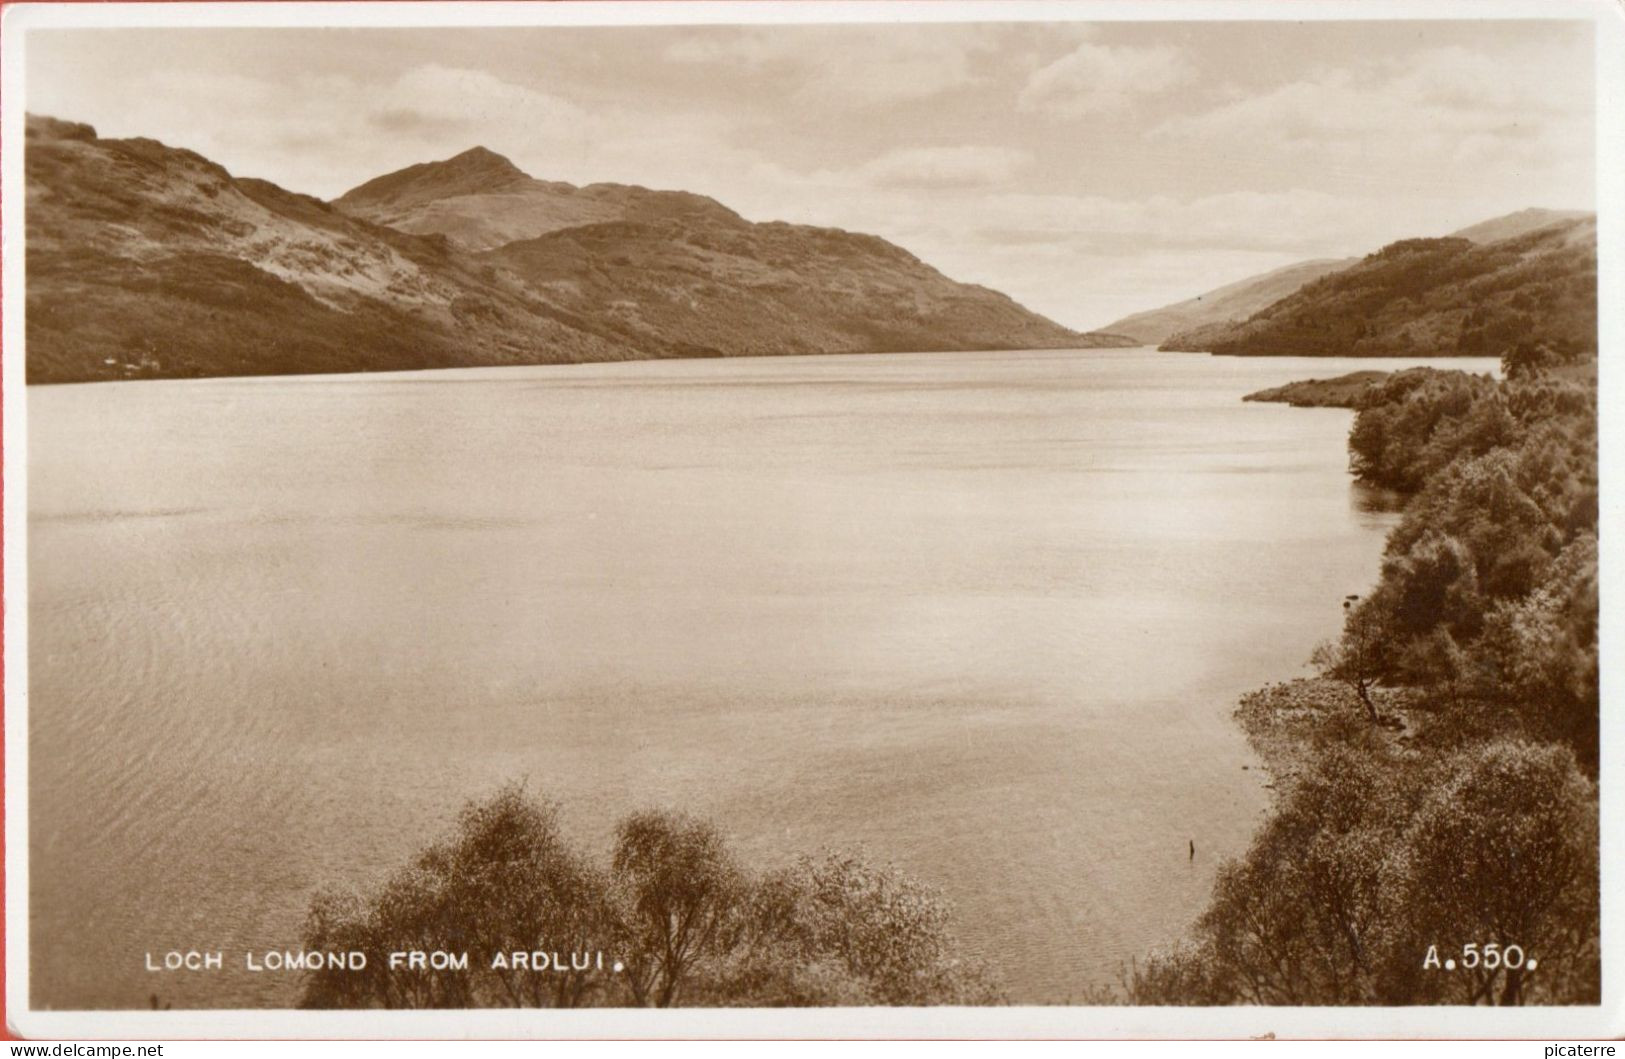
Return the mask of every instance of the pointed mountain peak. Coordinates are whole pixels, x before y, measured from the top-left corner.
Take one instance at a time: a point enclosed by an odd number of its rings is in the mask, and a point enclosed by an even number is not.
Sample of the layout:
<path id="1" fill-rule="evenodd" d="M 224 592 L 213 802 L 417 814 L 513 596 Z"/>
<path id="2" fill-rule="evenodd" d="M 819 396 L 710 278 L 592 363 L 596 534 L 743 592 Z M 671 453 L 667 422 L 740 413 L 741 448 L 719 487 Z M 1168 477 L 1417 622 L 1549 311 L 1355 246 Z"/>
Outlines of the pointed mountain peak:
<path id="1" fill-rule="evenodd" d="M 476 146 L 446 160 L 412 165 L 366 182 L 347 192 L 336 201 L 341 204 L 352 205 L 359 203 L 412 202 L 502 190 L 530 182 L 531 178 L 505 157 L 482 146 Z"/>
<path id="2" fill-rule="evenodd" d="M 507 158 L 482 146 L 476 146 L 440 163 L 429 163 L 431 167 L 437 165 L 442 167 L 466 170 L 479 170 L 518 176 L 526 175 Z"/>

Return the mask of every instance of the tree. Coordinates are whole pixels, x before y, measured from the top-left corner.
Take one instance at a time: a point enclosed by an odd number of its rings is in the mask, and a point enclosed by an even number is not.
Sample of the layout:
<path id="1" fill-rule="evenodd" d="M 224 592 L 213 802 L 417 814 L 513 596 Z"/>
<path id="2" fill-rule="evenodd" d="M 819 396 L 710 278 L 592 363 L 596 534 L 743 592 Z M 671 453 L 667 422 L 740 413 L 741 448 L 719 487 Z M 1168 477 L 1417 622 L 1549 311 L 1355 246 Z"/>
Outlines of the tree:
<path id="1" fill-rule="evenodd" d="M 1380 581 L 1367 598 L 1347 597 L 1342 637 L 1317 649 L 1313 662 L 1352 691 L 1370 721 L 1382 721 L 1373 696 L 1379 683 L 1406 705 L 1407 731 L 1399 737 L 1360 723 L 1355 712 L 1254 695 L 1243 701 L 1246 722 L 1280 779 L 1279 802 L 1244 857 L 1220 868 L 1211 902 L 1189 939 L 1136 967 L 1129 990 L 1139 1003 L 1596 1003 L 1600 994 L 1600 941 L 1596 770 L 1599 708 L 1596 381 L 1520 370 L 1504 385 L 1455 373 L 1399 372 L 1365 396 L 1349 442 L 1361 476 L 1412 494 L 1388 539 Z"/>
<path id="2" fill-rule="evenodd" d="M 609 934 L 613 922 L 603 879 L 561 838 L 554 805 L 531 798 L 520 785 L 510 784 L 483 801 L 472 802 L 462 810 L 454 835 L 423 850 L 409 866 L 391 875 L 371 898 L 336 891 L 317 895 L 307 923 L 306 948 L 315 951 L 361 951 L 367 955 L 365 971 L 326 967 L 307 977 L 303 1005 L 310 1007 L 377 1006 L 391 1008 L 499 1006 L 578 1006 L 586 1000 L 594 980 L 579 974 L 534 974 L 491 959 L 497 953 L 582 950 Z M 480 952 L 464 970 L 390 967 L 390 952 Z"/>
<path id="3" fill-rule="evenodd" d="M 1342 638 L 1334 642 L 1325 642 L 1317 646 L 1311 656 L 1311 663 L 1325 676 L 1343 683 L 1353 691 L 1365 709 L 1372 725 L 1382 720 L 1370 693 L 1379 680 L 1381 636 L 1377 616 L 1371 608 L 1359 605 L 1360 596 L 1350 595 L 1344 599 L 1345 625 Z"/>
<path id="4" fill-rule="evenodd" d="M 305 946 L 306 951 L 361 952 L 366 957 L 363 971 L 324 967 L 307 974 L 301 1007 L 457 1008 L 475 1006 L 479 1002 L 468 972 L 435 973 L 411 967 L 392 967 L 388 958 L 391 952 L 448 950 L 456 947 L 465 935 L 454 901 L 448 900 L 446 881 L 432 849 L 412 864 L 392 874 L 370 899 L 347 891 L 325 891 L 316 895 L 306 921 Z"/>
<path id="5" fill-rule="evenodd" d="M 1520 380 L 1535 376 L 1550 368 L 1574 360 L 1573 356 L 1561 352 L 1548 342 L 1524 339 L 1507 347 L 1502 355 L 1503 370 L 1509 379 Z"/>
<path id="6" fill-rule="evenodd" d="M 1471 548 L 1451 535 L 1430 530 L 1401 553 L 1391 555 L 1384 565 L 1380 584 L 1364 606 L 1361 621 L 1364 633 L 1380 634 L 1375 656 L 1380 676 L 1410 682 L 1404 663 L 1406 650 L 1414 641 L 1426 638 L 1441 628 L 1457 639 L 1471 639 L 1480 631 L 1485 608 Z"/>
<path id="7" fill-rule="evenodd" d="M 1596 1003 L 1599 991 L 1597 794 L 1566 748 L 1501 738 L 1441 757 L 1325 745 L 1242 857 L 1220 868 L 1212 900 L 1188 941 L 1154 956 L 1132 974 L 1130 996 L 1140 1004 L 1245 1004 Z M 1469 948 L 1495 954 L 1473 967 L 1463 955 Z M 1460 964 L 1446 971 L 1445 956 Z"/>
<path id="8" fill-rule="evenodd" d="M 520 785 L 510 784 L 485 801 L 470 803 L 461 814 L 456 837 L 447 850 L 446 865 L 451 884 L 447 895 L 457 903 L 468 947 L 488 954 L 542 951 L 576 953 L 592 950 L 612 929 L 616 918 L 607 900 L 607 880 L 561 837 L 555 805 L 527 796 Z M 504 960 L 502 966 L 484 965 L 500 987 L 503 1000 L 515 1006 L 580 1007 L 593 987 L 594 979 L 584 974 L 538 974 Z"/>
<path id="9" fill-rule="evenodd" d="M 1598 555 L 1596 538 L 1588 533 L 1572 542 L 1551 566 L 1546 579 L 1525 598 L 1501 602 L 1490 612 L 1478 653 L 1482 696 L 1508 699 L 1531 731 L 1572 746 L 1583 768 L 1594 775 L 1598 762 L 1600 683 L 1598 644 Z"/>
<path id="10" fill-rule="evenodd" d="M 682 814 L 652 811 L 634 814 L 620 825 L 612 866 L 619 884 L 624 887 L 628 914 L 623 922 L 626 940 L 639 957 L 628 965 L 627 981 L 638 1004 L 666 1007 L 676 1002 L 695 963 L 727 951 L 734 943 L 746 894 L 746 883 L 715 826 Z"/>
<path id="11" fill-rule="evenodd" d="M 1521 1004 L 1533 988 L 1542 989 L 1552 1003 L 1597 1003 L 1596 979 L 1585 964 L 1598 933 L 1598 844 L 1596 792 L 1565 747 L 1502 739 L 1465 750 L 1444 763 L 1444 780 L 1425 800 L 1399 844 L 1404 853 L 1396 884 L 1395 921 L 1403 941 L 1394 944 L 1384 979 L 1393 1002 L 1446 1001 L 1461 1003 Z M 1464 945 L 1518 947 L 1522 958 L 1537 957 L 1538 970 L 1512 965 L 1464 967 L 1452 975 L 1421 970 L 1429 943 L 1460 953 Z"/>

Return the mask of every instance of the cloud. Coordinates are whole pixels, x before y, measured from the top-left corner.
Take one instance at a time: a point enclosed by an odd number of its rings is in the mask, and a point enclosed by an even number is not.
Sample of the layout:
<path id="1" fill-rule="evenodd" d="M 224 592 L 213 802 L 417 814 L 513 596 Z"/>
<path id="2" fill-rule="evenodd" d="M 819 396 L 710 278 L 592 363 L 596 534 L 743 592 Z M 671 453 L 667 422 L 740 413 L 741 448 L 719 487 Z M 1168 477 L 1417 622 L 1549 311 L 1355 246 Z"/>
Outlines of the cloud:
<path id="1" fill-rule="evenodd" d="M 753 28 L 720 35 L 714 30 L 673 42 L 663 53 L 668 61 L 681 64 L 723 66 L 780 81 L 792 97 L 802 104 L 826 104 L 845 108 L 921 100 L 980 83 L 982 77 L 972 69 L 975 57 L 997 51 L 1001 36 L 977 26 L 938 25 L 923 31 L 901 32 L 893 24 L 873 26 L 798 27 L 794 30 Z"/>
<path id="2" fill-rule="evenodd" d="M 928 189 L 971 188 L 1006 184 L 1034 165 L 1035 160 L 1029 151 L 995 146 L 964 146 L 908 149 L 894 151 L 866 163 L 859 171 L 864 179 L 880 187 Z"/>
<path id="3" fill-rule="evenodd" d="M 1069 53 L 1033 72 L 1019 95 L 1017 105 L 1021 111 L 1075 118 L 1126 111 L 1140 97 L 1157 96 L 1191 81 L 1190 63 L 1179 49 L 1169 46 L 1131 47 L 1085 42 Z"/>
<path id="4" fill-rule="evenodd" d="M 558 139 L 583 126 L 591 117 L 585 110 L 560 97 L 507 81 L 485 71 L 427 63 L 406 71 L 380 95 L 387 100 L 411 100 L 413 110 L 423 117 L 427 128 L 459 123 L 471 130 L 491 125 L 502 130 L 509 141 L 527 138 Z"/>
<path id="5" fill-rule="evenodd" d="M 1255 150 L 1315 151 L 1327 161 L 1353 163 L 1376 172 L 1404 157 L 1418 173 L 1451 161 L 1477 165 L 1503 152 L 1508 161 L 1529 162 L 1558 154 L 1575 155 L 1573 135 L 1590 120 L 1591 96 L 1584 78 L 1550 76 L 1557 58 L 1530 54 L 1494 55 L 1453 46 L 1429 49 L 1395 60 L 1324 69 L 1261 93 L 1239 96 L 1209 110 L 1168 119 L 1149 131 L 1151 139 L 1227 145 Z"/>

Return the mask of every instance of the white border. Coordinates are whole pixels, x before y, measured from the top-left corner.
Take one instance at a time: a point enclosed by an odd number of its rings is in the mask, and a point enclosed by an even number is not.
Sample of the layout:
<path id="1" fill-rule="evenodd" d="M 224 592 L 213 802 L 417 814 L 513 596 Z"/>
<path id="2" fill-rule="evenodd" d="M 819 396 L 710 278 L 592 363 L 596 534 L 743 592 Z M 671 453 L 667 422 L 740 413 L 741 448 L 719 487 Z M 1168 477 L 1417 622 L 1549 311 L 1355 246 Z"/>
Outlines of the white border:
<path id="1" fill-rule="evenodd" d="M 1621 666 L 1621 610 L 1603 606 L 1601 616 L 1603 731 L 1601 777 L 1603 1004 L 1593 1008 L 1109 1008 L 1047 1007 L 880 1009 L 487 1010 L 447 1012 L 328 1012 L 261 1010 L 82 1012 L 33 1011 L 28 1008 L 26 425 L 23 342 L 23 145 L 27 31 L 38 28 L 583 25 L 901 22 L 1579 19 L 1596 26 L 1602 488 L 1601 527 L 1625 527 L 1625 503 L 1617 489 L 1625 425 L 1609 412 L 1625 410 L 1625 372 L 1618 363 L 1625 322 L 1625 114 L 1625 0 L 888 0 L 621 3 L 596 0 L 564 3 L 287 3 L 17 4 L 6 7 L 0 29 L 0 135 L 4 141 L 0 235 L 3 244 L 4 527 L 7 1018 L 14 1033 L 36 1039 L 337 1038 L 711 1038 L 715 1037 L 960 1038 L 1245 1038 L 1267 1034 L 1302 1038 L 1593 1038 L 1625 1036 L 1625 918 L 1621 911 L 1625 794 L 1617 706 L 1610 707 Z M 1625 571 L 1605 530 L 1601 558 L 1601 598 L 1611 602 L 1625 597 Z"/>

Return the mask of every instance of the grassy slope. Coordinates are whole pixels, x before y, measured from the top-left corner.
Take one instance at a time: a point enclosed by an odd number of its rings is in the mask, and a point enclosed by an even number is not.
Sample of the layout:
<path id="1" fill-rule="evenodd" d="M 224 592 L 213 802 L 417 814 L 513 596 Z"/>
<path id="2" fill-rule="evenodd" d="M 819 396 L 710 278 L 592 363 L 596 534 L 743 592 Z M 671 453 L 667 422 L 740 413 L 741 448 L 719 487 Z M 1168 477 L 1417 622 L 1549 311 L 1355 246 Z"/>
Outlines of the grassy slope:
<path id="1" fill-rule="evenodd" d="M 1209 325 L 1223 325 L 1243 320 L 1308 283 L 1337 270 L 1352 266 L 1358 258 L 1317 260 L 1297 263 L 1209 291 L 1194 298 L 1156 309 L 1131 315 L 1106 326 L 1105 331 L 1131 336 L 1143 344 L 1158 345 L 1174 334 Z"/>

